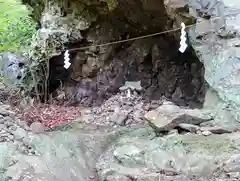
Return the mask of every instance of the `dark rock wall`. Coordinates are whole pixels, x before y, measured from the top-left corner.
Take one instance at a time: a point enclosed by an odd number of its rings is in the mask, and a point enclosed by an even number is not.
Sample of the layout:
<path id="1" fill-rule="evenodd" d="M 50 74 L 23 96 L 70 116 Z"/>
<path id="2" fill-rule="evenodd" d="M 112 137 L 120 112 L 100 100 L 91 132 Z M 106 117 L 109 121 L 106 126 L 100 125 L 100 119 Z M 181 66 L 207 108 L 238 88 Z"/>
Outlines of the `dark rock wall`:
<path id="1" fill-rule="evenodd" d="M 159 37 L 157 38 L 153 38 L 142 40 L 137 40 L 128 46 L 121 49 L 112 57 L 110 62 L 94 74 L 87 76 L 82 76 L 78 83 L 67 86 L 66 90 L 68 97 L 77 96 L 73 99 L 77 102 L 81 102 L 86 105 L 99 104 L 105 99 L 118 92 L 118 88 L 124 85 L 125 81 L 141 81 L 141 85 L 145 90 L 141 93 L 145 99 L 159 99 L 164 96 L 176 103 L 185 106 L 198 107 L 203 101 L 205 92 L 204 77 L 203 79 L 204 73 L 203 65 L 198 60 L 190 48 L 183 54 L 179 53 L 177 45 L 170 37 Z"/>
<path id="2" fill-rule="evenodd" d="M 131 81 L 140 81 L 144 89 L 142 95 L 147 99 L 159 99 L 164 96 L 181 105 L 197 107 L 202 101 L 202 97 L 197 95 L 204 95 L 203 84 L 203 68 L 190 49 L 185 54 L 178 53 L 179 43 L 173 38 L 175 34 L 170 34 L 121 43 L 102 46 L 94 46 L 80 50 L 78 48 L 136 37 L 166 30 L 172 27 L 173 21 L 167 16 L 163 2 L 158 0 L 151 0 L 145 1 L 137 0 L 129 1 L 125 0 L 87 1 L 81 1 L 57 1 L 46 5 L 42 14 L 40 22 L 44 32 L 40 38 L 49 40 L 46 48 L 51 46 L 58 52 L 64 49 L 69 49 L 71 56 L 71 60 L 72 66 L 66 71 L 63 67 L 63 52 L 58 55 L 52 55 L 49 60 L 50 66 L 50 78 L 49 86 L 54 85 L 51 89 L 50 94 L 59 85 L 61 81 L 64 82 L 65 91 L 69 100 L 73 100 L 72 103 L 81 103 L 85 105 L 97 105 L 110 96 L 118 92 L 118 88 L 123 85 L 126 80 Z M 30 4 L 35 10 L 36 8 L 31 2 Z M 46 28 L 50 33 L 46 34 Z"/>

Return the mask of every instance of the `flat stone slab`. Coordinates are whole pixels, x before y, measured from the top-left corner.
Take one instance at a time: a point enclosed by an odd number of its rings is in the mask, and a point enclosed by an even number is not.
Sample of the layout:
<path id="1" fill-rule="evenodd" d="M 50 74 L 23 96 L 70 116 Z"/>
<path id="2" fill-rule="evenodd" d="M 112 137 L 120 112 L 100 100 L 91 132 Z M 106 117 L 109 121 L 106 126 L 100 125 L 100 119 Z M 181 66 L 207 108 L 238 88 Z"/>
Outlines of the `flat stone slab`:
<path id="1" fill-rule="evenodd" d="M 181 108 L 178 106 L 170 104 L 163 104 L 163 105 L 154 110 L 152 110 L 145 114 L 145 117 L 148 121 L 151 126 L 158 131 L 168 131 L 175 128 L 176 127 L 183 123 L 197 125 L 201 124 L 201 123 L 209 121 L 213 119 L 212 115 L 208 111 L 204 111 L 197 109 L 189 109 Z"/>

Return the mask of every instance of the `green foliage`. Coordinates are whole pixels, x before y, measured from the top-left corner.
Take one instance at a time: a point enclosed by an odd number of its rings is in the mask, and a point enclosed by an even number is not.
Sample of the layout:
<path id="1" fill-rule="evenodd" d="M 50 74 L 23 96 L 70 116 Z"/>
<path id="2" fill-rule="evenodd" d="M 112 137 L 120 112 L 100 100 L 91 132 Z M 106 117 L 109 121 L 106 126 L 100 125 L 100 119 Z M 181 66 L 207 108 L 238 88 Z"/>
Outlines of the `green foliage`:
<path id="1" fill-rule="evenodd" d="M 117 6 L 117 1 L 115 0 L 107 0 L 108 7 L 110 11 L 113 11 Z"/>
<path id="2" fill-rule="evenodd" d="M 30 44 L 31 42 L 32 36 L 36 31 L 36 23 L 30 18 L 29 13 L 29 12 L 25 6 L 20 3 L 20 1 L 14 0 L 0 0 L 0 52 L 6 51 L 17 52 L 21 52 L 27 48 Z"/>

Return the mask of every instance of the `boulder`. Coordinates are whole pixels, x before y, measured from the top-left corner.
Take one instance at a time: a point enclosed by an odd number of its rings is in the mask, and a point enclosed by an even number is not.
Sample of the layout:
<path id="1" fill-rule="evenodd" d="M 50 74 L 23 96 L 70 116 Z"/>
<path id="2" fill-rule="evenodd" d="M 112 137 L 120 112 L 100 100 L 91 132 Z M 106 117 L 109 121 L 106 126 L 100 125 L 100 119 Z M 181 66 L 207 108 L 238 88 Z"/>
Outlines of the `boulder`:
<path id="1" fill-rule="evenodd" d="M 184 123 L 196 125 L 200 125 L 201 123 L 209 121 L 213 119 L 213 118 L 210 112 L 196 109 L 190 109 L 180 108 L 179 106 L 168 104 L 163 104 L 163 105 L 154 110 L 152 110 L 145 114 L 145 117 L 148 121 L 151 126 L 159 132 L 160 131 L 170 131 L 170 130 L 175 128 L 181 124 Z"/>
<path id="2" fill-rule="evenodd" d="M 198 0 L 188 1 L 183 0 L 179 1 L 165 1 L 166 13 L 167 11 L 169 17 L 173 20 L 176 27 L 180 27 L 180 23 L 183 21 L 187 25 L 191 25 L 191 26 L 186 29 L 188 33 L 188 45 L 192 47 L 196 54 L 200 62 L 202 62 L 204 66 L 204 79 L 208 82 L 209 88 L 206 93 L 204 107 L 208 109 L 210 108 L 215 116 L 214 120 L 206 123 L 203 123 L 202 126 L 210 126 L 213 132 L 227 132 L 237 130 L 239 130 L 240 126 L 239 122 L 240 116 L 239 112 L 240 106 L 240 90 L 239 77 L 238 73 L 240 69 L 239 65 L 240 59 L 239 39 L 240 25 L 240 5 L 239 1 L 215 0 Z M 180 35 L 178 32 L 176 38 L 179 39 Z M 194 21 L 192 22 L 188 21 L 190 17 Z M 192 26 L 195 22 L 196 26 Z"/>
<path id="3" fill-rule="evenodd" d="M 211 16 L 210 20 L 206 22 L 203 18 L 198 18 L 199 24 L 189 29 L 189 39 L 193 48 L 197 54 L 199 58 L 203 63 L 205 68 L 205 79 L 209 84 L 217 93 L 220 97 L 223 100 L 229 104 L 235 109 L 239 109 L 240 103 L 240 98 L 239 94 L 240 86 L 239 82 L 238 73 L 240 69 L 239 65 L 240 59 L 240 50 L 238 44 L 239 40 L 240 24 L 240 1 L 229 1 L 223 0 L 218 3 L 215 1 L 211 1 L 215 5 L 212 12 L 209 12 Z M 239 116 L 236 112 L 235 116 Z"/>
<path id="4" fill-rule="evenodd" d="M 0 66 L 1 71 L 1 75 L 3 78 L 4 83 L 8 86 L 13 87 L 20 85 L 23 83 L 23 79 L 26 73 L 26 71 L 27 59 L 24 57 L 20 55 L 15 54 L 8 52 L 6 53 L 1 53 L 0 56 L 1 68 Z"/>
<path id="5" fill-rule="evenodd" d="M 211 111 L 211 112 L 214 117 L 214 119 L 208 122 L 202 123 L 201 126 L 205 128 L 202 129 L 206 129 L 214 132 L 215 133 L 227 132 L 231 132 L 239 130 L 240 126 L 240 124 L 236 117 L 238 114 L 238 110 L 231 108 L 231 106 L 226 102 L 221 99 L 216 91 L 212 89 L 209 89 L 206 93 L 205 100 L 205 104 L 204 102 L 203 108 Z"/>

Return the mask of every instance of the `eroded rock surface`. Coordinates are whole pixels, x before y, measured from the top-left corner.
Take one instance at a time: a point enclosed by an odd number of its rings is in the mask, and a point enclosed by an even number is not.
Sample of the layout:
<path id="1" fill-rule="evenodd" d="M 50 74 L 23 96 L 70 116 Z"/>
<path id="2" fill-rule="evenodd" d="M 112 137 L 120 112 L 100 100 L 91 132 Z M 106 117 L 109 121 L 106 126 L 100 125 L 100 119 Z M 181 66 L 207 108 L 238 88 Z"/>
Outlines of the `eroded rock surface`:
<path id="1" fill-rule="evenodd" d="M 29 127 L 21 121 L 17 121 L 6 115 L 7 109 L 5 112 L 1 113 L 1 129 L 0 136 L 1 140 L 0 145 L 1 149 L 0 164 L 1 170 L 0 179 L 4 181 L 7 180 L 18 180 L 24 179 L 30 180 L 55 181 L 76 180 L 74 181 L 83 180 L 99 180 L 95 170 L 95 160 L 108 144 L 112 142 L 119 133 L 120 130 L 110 130 L 108 127 L 100 128 L 96 126 L 89 126 L 78 124 L 74 124 L 63 127 L 57 131 L 41 133 L 33 133 Z"/>
<path id="2" fill-rule="evenodd" d="M 0 146 L 1 180 L 15 180 L 70 181 L 111 181 L 115 180 L 132 181 L 168 181 L 172 180 L 179 181 L 197 180 L 202 181 L 234 181 L 239 180 L 240 172 L 240 141 L 238 112 L 238 43 L 238 16 L 232 19 L 225 15 L 231 12 L 238 12 L 238 1 L 235 7 L 230 7 L 229 1 L 205 1 L 198 6 L 198 1 L 165 1 L 166 11 L 174 26 L 178 26 L 181 21 L 191 22 L 197 20 L 210 19 L 209 24 L 199 24 L 189 31 L 190 42 L 206 69 L 205 78 L 214 90 L 210 90 L 204 97 L 205 91 L 202 64 L 192 55 L 192 51 L 179 55 L 173 41 L 167 42 L 166 36 L 145 40 L 139 40 L 117 46 L 107 46 L 103 48 L 91 47 L 85 50 L 71 53 L 74 67 L 72 77 L 77 83 L 66 87 L 69 96 L 74 98 L 75 102 L 90 105 L 100 103 L 110 97 L 102 106 L 88 109 L 83 117 L 69 125 L 57 127 L 50 131 L 32 132 L 30 128 L 22 122 L 16 120 L 6 106 L 0 107 Z M 72 8 L 60 7 L 60 4 L 48 4 L 48 9 L 43 5 L 42 27 L 39 31 L 38 37 L 42 45 L 35 44 L 36 51 L 31 56 L 37 60 L 44 57 L 41 53 L 39 57 L 38 52 L 43 52 L 49 47 L 53 48 L 53 52 L 48 52 L 51 60 L 60 60 L 63 52 L 59 52 L 63 43 L 68 49 L 81 46 L 129 37 L 150 32 L 154 25 L 153 21 L 159 22 L 157 18 L 148 15 L 160 10 L 163 1 L 158 1 L 160 6 L 156 6 L 156 1 L 147 1 L 140 4 L 136 1 L 119 1 L 119 7 L 129 7 L 125 9 L 117 8 L 115 1 L 110 6 L 108 1 L 103 4 L 98 1 L 82 1 L 79 6 L 73 2 L 67 5 L 78 7 L 83 16 L 77 11 L 72 12 Z M 111 97 L 118 92 L 118 88 L 124 85 L 126 81 L 141 81 L 141 85 L 145 90 L 140 97 L 136 94 L 128 95 L 124 93 Z M 144 96 L 159 99 L 163 95 L 177 104 L 185 107 L 180 107 L 170 102 L 154 101 L 143 101 Z M 108 23 L 100 18 L 100 22 L 96 22 L 99 13 L 108 14 L 110 9 L 114 18 Z M 203 103 L 205 98 L 204 109 L 188 109 L 199 103 Z M 161 27 L 168 26 L 166 20 L 157 13 L 153 16 L 162 18 Z M 225 21 L 219 20 L 212 19 L 217 16 L 223 16 Z M 136 5 L 152 12 L 146 14 Z M 190 5 L 190 12 L 185 13 L 186 5 Z M 94 123 L 94 125 L 87 125 L 80 122 Z M 121 13 L 124 20 L 117 19 Z M 224 22 L 225 29 L 220 29 Z M 146 118 L 151 126 L 146 125 Z M 128 6 L 120 6 L 126 2 Z M 223 6 L 225 14 L 221 14 Z M 129 124 L 130 128 L 122 127 Z M 134 123 L 139 124 L 133 128 Z M 91 9 L 93 14 L 88 14 Z M 208 11 L 204 15 L 203 10 Z"/>
<path id="3" fill-rule="evenodd" d="M 201 111 L 207 110 L 191 110 L 179 107 L 170 102 L 144 103 L 140 97 L 128 97 L 121 95 L 123 100 L 116 96 L 99 109 L 99 113 L 89 122 L 95 124 L 86 124 L 84 116 L 72 123 L 64 126 L 55 127 L 54 129 L 34 132 L 25 122 L 15 119 L 10 107 L 5 105 L 1 105 L 0 110 L 0 148 L 1 146 L 0 163 L 1 169 L 0 180 L 13 180 L 26 179 L 34 181 L 37 179 L 41 181 L 77 181 L 122 180 L 126 181 L 137 180 L 151 181 L 160 179 L 164 181 L 176 180 L 201 180 L 205 181 L 209 180 L 218 181 L 226 179 L 234 181 L 239 177 L 239 162 L 240 136 L 239 132 L 217 133 L 205 134 L 203 129 L 206 128 L 199 123 L 203 122 L 216 118 L 208 115 L 202 115 Z M 145 107 L 145 112 L 161 111 L 164 106 L 170 106 L 170 110 L 177 110 L 179 115 L 189 114 L 193 112 L 198 125 L 195 131 L 190 130 L 191 126 L 189 119 L 182 119 L 177 127 L 167 126 L 169 131 L 160 137 L 156 137 L 157 130 L 145 124 L 132 124 L 129 128 L 125 127 L 116 127 L 111 124 L 102 122 L 106 117 L 103 113 L 108 114 L 109 110 L 115 110 L 120 104 L 122 106 L 119 111 L 123 109 L 137 111 L 141 107 Z M 172 117 L 163 117 L 162 121 L 172 122 Z M 143 119 L 145 114 L 140 114 L 138 118 Z M 185 128 L 185 132 L 182 132 L 179 127 Z M 112 120 L 116 122 L 117 118 L 113 116 Z M 161 113 L 166 115 L 166 110 Z M 108 116 L 113 115 L 111 111 Z M 184 125 L 185 120 L 188 124 Z"/>
<path id="4" fill-rule="evenodd" d="M 236 172 L 240 171 L 237 167 L 237 160 L 239 152 L 240 140 L 239 133 L 231 134 L 205 136 L 193 135 L 170 135 L 165 137 L 152 139 L 151 134 L 147 134 L 147 130 L 143 135 L 143 130 L 136 130 L 119 138 L 115 144 L 100 157 L 97 166 L 100 175 L 100 179 L 103 180 L 111 176 L 117 176 L 122 175 L 122 177 L 134 178 L 136 180 L 143 180 L 147 181 L 158 180 L 205 180 L 219 180 L 223 179 L 236 180 Z M 230 169 L 224 173 L 222 165 L 227 163 L 231 164 L 227 166 Z M 235 160 L 236 165 L 235 166 L 231 160 Z"/>
<path id="5" fill-rule="evenodd" d="M 215 15 L 212 15 L 212 20 L 208 23 L 202 23 L 202 25 L 199 24 L 196 28 L 190 30 L 190 38 L 193 46 L 196 52 L 198 52 L 200 60 L 204 63 L 205 69 L 205 78 L 209 83 L 217 92 L 221 98 L 225 101 L 238 109 L 240 104 L 239 96 L 237 92 L 239 88 L 238 76 L 239 66 L 238 68 L 239 60 L 239 49 L 238 45 L 239 37 L 239 25 L 240 5 L 238 1 L 231 2 L 223 1 L 221 5 L 226 10 L 219 12 Z M 220 15 L 223 18 L 214 18 Z M 201 29 L 202 31 L 198 30 Z"/>

